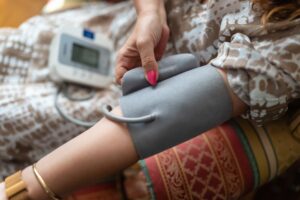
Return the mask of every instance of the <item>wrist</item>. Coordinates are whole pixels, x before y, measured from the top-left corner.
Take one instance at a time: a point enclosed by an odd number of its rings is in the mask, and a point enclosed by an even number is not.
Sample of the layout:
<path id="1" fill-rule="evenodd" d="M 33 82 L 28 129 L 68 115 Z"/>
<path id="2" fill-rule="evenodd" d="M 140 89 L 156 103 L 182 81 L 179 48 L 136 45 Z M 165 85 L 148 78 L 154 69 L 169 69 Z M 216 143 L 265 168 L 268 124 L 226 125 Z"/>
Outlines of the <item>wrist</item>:
<path id="1" fill-rule="evenodd" d="M 135 5 L 136 11 L 138 16 L 142 15 L 155 14 L 159 15 L 164 14 L 165 16 L 165 10 L 164 1 L 160 0 L 135 0 Z"/>
<path id="2" fill-rule="evenodd" d="M 49 198 L 46 193 L 45 193 L 34 175 L 33 171 L 31 166 L 29 166 L 23 170 L 22 173 L 22 178 L 25 183 L 26 183 L 27 187 L 28 194 L 30 198 L 30 199 L 35 200 L 49 200 Z"/>
<path id="3" fill-rule="evenodd" d="M 144 11 L 139 14 L 137 19 L 140 20 L 142 20 L 150 17 L 150 18 L 154 19 L 153 18 L 160 20 L 156 22 L 158 22 L 162 25 L 167 25 L 166 15 L 165 12 L 160 11 L 146 10 Z"/>

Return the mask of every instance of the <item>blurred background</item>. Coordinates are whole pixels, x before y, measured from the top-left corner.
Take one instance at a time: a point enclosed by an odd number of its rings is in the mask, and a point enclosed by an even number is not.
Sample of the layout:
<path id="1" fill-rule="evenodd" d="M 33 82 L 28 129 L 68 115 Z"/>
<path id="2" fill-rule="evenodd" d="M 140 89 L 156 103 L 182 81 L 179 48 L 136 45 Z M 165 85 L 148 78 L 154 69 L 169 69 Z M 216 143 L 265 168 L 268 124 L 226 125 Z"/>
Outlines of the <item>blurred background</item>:
<path id="1" fill-rule="evenodd" d="M 48 13 L 60 11 L 62 10 L 80 6 L 81 5 L 88 2 L 96 1 L 98 0 L 0 0 L 0 27 L 17 27 L 23 22 L 31 17 L 40 13 Z M 115 0 L 110 0 L 111 3 Z"/>
<path id="2" fill-rule="evenodd" d="M 16 27 L 18 26 L 27 19 L 41 12 L 41 11 L 48 1 L 49 0 L 0 0 L 0 27 Z"/>

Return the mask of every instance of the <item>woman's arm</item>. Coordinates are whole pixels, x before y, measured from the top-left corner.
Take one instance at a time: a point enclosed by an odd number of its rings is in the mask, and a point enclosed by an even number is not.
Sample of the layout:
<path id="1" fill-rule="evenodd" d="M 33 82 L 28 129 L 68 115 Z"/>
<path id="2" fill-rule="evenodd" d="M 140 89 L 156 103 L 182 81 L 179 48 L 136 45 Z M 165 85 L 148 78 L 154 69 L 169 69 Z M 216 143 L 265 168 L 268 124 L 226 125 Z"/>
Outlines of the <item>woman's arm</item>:
<path id="1" fill-rule="evenodd" d="M 66 195 L 80 187 L 94 183 L 105 177 L 112 175 L 136 162 L 138 160 L 138 156 L 136 152 L 129 133 L 125 125 L 115 123 L 104 118 L 93 127 L 88 130 L 41 159 L 37 164 L 37 168 L 40 173 L 47 184 L 53 191 L 61 196 Z M 49 200 L 48 196 L 46 195 L 37 181 L 34 175 L 31 167 L 27 167 L 22 173 L 24 181 L 25 181 L 28 187 L 29 193 L 32 200 Z M 244 103 L 240 100 L 229 89 L 231 98 L 233 105 L 233 111 L 232 116 L 236 116 L 245 111 L 246 107 Z M 219 70 L 223 77 L 226 85 L 228 86 L 226 75 L 224 71 Z M 113 111 L 117 114 L 121 115 L 120 109 L 118 108 Z M 2 193 L 0 184 L 0 194 Z"/>
<path id="2" fill-rule="evenodd" d="M 129 133 L 125 125 L 115 123 L 104 118 L 93 127 L 43 158 L 37 163 L 37 167 L 42 176 L 51 189 L 61 196 L 68 194 L 78 188 L 87 185 L 94 183 L 105 177 L 112 175 L 136 162 L 138 160 L 138 156 L 135 150 Z M 23 177 L 28 186 L 29 192 L 33 200 L 38 200 L 47 199 L 47 197 L 41 188 L 33 174 L 31 167 L 27 167 L 23 172 Z M 246 107 L 244 103 L 240 100 L 229 89 L 233 107 L 233 111 L 232 116 L 236 116 L 244 112 Z M 222 75 L 226 85 L 228 86 L 225 71 L 218 70 Z M 120 110 L 118 107 L 114 112 L 121 116 Z"/>

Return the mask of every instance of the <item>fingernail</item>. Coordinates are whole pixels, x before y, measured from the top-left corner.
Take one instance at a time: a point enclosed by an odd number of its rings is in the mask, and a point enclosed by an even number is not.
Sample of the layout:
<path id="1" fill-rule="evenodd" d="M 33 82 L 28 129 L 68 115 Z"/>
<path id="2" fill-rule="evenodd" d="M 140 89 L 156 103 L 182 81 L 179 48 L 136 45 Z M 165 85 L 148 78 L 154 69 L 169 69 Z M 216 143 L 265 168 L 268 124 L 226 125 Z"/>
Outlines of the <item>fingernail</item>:
<path id="1" fill-rule="evenodd" d="M 153 86 L 155 86 L 157 83 L 157 74 L 155 70 L 151 70 L 147 72 L 147 78 L 149 83 Z"/>

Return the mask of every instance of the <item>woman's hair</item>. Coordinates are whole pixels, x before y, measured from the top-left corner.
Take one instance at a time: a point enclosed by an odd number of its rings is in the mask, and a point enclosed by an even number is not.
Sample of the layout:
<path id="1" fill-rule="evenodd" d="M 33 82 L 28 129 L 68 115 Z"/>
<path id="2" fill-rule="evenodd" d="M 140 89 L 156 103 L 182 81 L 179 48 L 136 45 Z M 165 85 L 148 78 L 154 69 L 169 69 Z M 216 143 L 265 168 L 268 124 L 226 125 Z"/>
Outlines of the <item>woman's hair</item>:
<path id="1" fill-rule="evenodd" d="M 263 8 L 264 12 L 261 19 L 262 23 L 265 24 L 269 22 L 288 21 L 290 21 L 300 17 L 300 0 L 252 0 L 254 4 L 258 4 Z"/>

